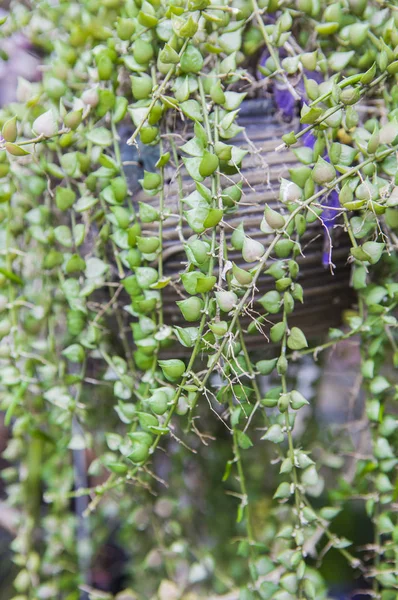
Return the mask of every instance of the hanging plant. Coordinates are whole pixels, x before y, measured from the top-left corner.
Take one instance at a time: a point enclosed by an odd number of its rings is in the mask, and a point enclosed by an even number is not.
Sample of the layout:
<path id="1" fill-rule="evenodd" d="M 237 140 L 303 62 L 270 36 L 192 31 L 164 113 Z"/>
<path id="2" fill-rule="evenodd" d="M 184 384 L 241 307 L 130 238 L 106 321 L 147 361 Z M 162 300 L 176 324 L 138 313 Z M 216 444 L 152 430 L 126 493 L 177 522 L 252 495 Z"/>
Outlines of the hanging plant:
<path id="1" fill-rule="evenodd" d="M 331 598 L 320 564 L 327 549 L 335 549 L 380 600 L 394 600 L 397 592 L 396 453 L 397 342 L 398 110 L 398 10 L 392 1 L 259 0 L 120 1 L 43 2 L 12 3 L 9 15 L 1 20 L 0 36 L 5 40 L 20 31 L 43 56 L 40 81 L 19 80 L 15 100 L 1 109 L 0 171 L 1 405 L 12 434 L 5 453 L 9 502 L 20 514 L 13 549 L 18 568 L 14 600 L 101 598 L 91 565 L 112 523 L 128 556 L 126 569 L 129 589 L 116 598 L 187 598 L 214 597 L 317 600 Z M 311 403 L 293 379 L 297 361 L 351 338 L 360 340 L 362 389 L 366 399 L 364 420 L 373 442 L 356 460 L 350 483 L 328 477 L 300 422 L 311 413 Z M 336 534 L 333 520 L 352 498 L 362 500 L 374 530 L 374 543 L 362 553 L 357 542 Z M 220 551 L 206 525 L 206 539 L 193 546 L 191 526 L 207 511 L 212 529 L 229 517 L 234 508 L 233 545 Z M 221 496 L 203 481 L 205 506 L 188 510 L 182 496 L 195 486 L 184 463 L 201 464 Z M 315 280 L 313 298 L 305 299 L 310 275 Z M 261 497 L 268 498 L 265 514 L 260 514 Z M 344 440 L 336 452 L 347 451 Z"/>

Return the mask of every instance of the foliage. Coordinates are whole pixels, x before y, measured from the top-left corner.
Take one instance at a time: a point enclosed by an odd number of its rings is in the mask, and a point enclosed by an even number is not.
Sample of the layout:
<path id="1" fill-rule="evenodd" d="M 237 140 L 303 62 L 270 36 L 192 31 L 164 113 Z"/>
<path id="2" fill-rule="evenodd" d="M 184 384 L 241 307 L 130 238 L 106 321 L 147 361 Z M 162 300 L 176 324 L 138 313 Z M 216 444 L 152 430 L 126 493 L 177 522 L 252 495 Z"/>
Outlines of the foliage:
<path id="1" fill-rule="evenodd" d="M 22 513 L 13 549 L 20 572 L 15 581 L 16 599 L 77 598 L 91 550 L 79 540 L 82 524 L 72 511 L 79 497 L 89 496 L 93 543 L 100 546 L 104 520 L 117 518 L 125 548 L 135 558 L 130 569 L 132 591 L 122 597 L 196 598 L 231 592 L 233 597 L 283 600 L 328 598 L 326 585 L 307 557 L 314 535 L 321 531 L 352 567 L 373 582 L 373 597 L 392 600 L 398 587 L 396 501 L 396 420 L 392 404 L 398 391 L 387 365 L 398 363 L 396 339 L 398 190 L 397 165 L 398 123 L 398 11 L 394 3 L 382 0 L 213 0 L 103 0 L 59 1 L 15 2 L 0 31 L 4 38 L 21 29 L 45 55 L 41 82 L 18 81 L 18 100 L 1 111 L 0 191 L 1 207 L 1 403 L 13 436 L 4 455 L 13 464 L 5 471 L 10 503 Z M 363 389 L 373 444 L 371 454 L 357 461 L 355 480 L 326 491 L 318 464 L 293 433 L 297 413 L 309 403 L 289 380 L 292 359 L 324 349 L 352 336 L 361 336 Z M 300 163 L 281 182 L 278 211 L 264 203 L 264 218 L 256 225 L 261 239 L 239 227 L 229 238 L 228 222 L 245 198 L 247 147 L 232 142 L 242 128 L 237 122 L 244 97 L 273 88 L 283 90 L 278 109 L 292 118 L 291 104 L 301 105 L 300 122 L 276 144 L 279 151 L 290 146 Z M 318 219 L 329 234 L 342 223 L 351 240 L 352 285 L 358 298 L 345 330 L 333 330 L 325 343 L 310 350 L 304 331 L 292 323 L 296 305 L 305 300 L 299 278 L 300 241 L 308 225 Z M 218 553 L 191 548 L 183 536 L 194 516 L 174 504 L 184 486 L 183 458 L 196 436 L 214 447 L 207 460 L 227 463 L 223 477 L 237 503 L 238 544 L 223 552 L 237 568 L 230 568 Z M 349 498 L 363 498 L 374 527 L 375 540 L 366 557 L 359 556 L 349 540 L 335 535 L 332 521 Z M 138 204 L 126 174 L 119 128 L 126 121 L 134 124 L 127 144 L 154 148 L 157 167 L 145 171 L 140 182 L 147 198 Z M 264 527 L 255 527 L 251 489 L 251 452 L 264 473 L 279 473 Z M 179 273 L 164 275 L 165 222 L 175 222 L 186 257 Z M 164 321 L 163 294 L 180 279 L 186 293 L 177 303 L 185 327 Z M 170 452 L 174 500 L 163 498 L 156 468 L 160 447 Z M 87 489 L 76 481 L 76 461 L 88 447 L 96 453 L 89 474 L 100 482 Z M 197 417 L 207 413 L 224 422 L 228 440 L 207 441 Z M 270 353 L 258 361 L 247 348 L 251 329 L 265 331 L 269 322 Z M 180 191 L 178 215 L 171 211 L 165 172 L 171 165 Z M 275 288 L 254 304 L 254 293 L 265 270 L 275 279 Z M 262 394 L 257 375 L 271 376 L 275 385 Z M 190 568 L 188 580 L 178 581 L 177 566 L 183 560 Z M 242 253 L 245 269 L 227 258 L 231 248 Z M 246 314 L 253 320 L 248 332 L 241 322 Z M 154 504 L 150 493 L 155 487 L 161 496 Z M 167 527 L 155 525 L 159 518 L 169 518 Z"/>

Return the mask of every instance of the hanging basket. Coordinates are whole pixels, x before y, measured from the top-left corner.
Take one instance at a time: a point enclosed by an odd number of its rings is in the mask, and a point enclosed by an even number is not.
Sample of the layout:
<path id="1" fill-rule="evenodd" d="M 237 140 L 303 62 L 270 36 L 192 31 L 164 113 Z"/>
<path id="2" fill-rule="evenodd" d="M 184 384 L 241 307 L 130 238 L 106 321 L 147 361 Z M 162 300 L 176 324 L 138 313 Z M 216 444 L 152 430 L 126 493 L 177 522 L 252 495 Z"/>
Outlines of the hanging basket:
<path id="1" fill-rule="evenodd" d="M 292 125 L 281 122 L 276 113 L 276 109 L 271 99 L 246 100 L 241 107 L 238 124 L 246 128 L 232 142 L 249 151 L 243 161 L 241 172 L 243 178 L 243 195 L 236 211 L 224 217 L 226 238 L 228 247 L 228 259 L 247 269 L 247 264 L 243 262 L 241 254 L 232 248 L 230 239 L 234 230 L 243 222 L 245 234 L 260 241 L 267 247 L 268 242 L 267 235 L 261 232 L 260 227 L 266 202 L 271 208 L 281 207 L 278 196 L 281 177 L 288 176 L 288 169 L 297 166 L 297 161 L 291 150 L 275 151 L 283 135 L 292 130 Z M 323 259 L 328 238 L 323 224 L 319 218 L 309 225 L 302 239 L 302 255 L 297 258 L 300 268 L 300 283 L 304 290 L 304 304 L 297 303 L 291 322 L 304 329 L 308 337 L 315 337 L 326 333 L 330 327 L 337 327 L 341 322 L 341 312 L 352 304 L 353 296 L 349 291 L 350 266 L 347 261 L 350 245 L 349 240 L 337 218 L 330 232 L 332 239 L 332 262 L 334 266 L 324 264 Z M 169 163 L 165 175 L 169 182 L 165 203 L 167 212 L 174 215 L 166 218 L 163 224 L 163 245 L 164 275 L 171 278 L 172 284 L 162 290 L 164 320 L 165 324 L 186 326 L 176 302 L 187 296 L 178 275 L 186 258 L 178 228 L 178 192 L 175 164 Z M 259 310 L 256 301 L 265 293 L 274 288 L 274 279 L 264 273 L 258 280 L 253 311 Z M 181 173 L 184 197 L 194 190 L 192 180 L 182 169 Z M 158 208 L 158 197 L 149 197 L 142 193 L 133 198 Z M 178 145 L 182 145 L 190 136 L 189 132 L 185 132 L 178 125 L 175 130 Z M 253 348 L 264 342 L 263 334 L 255 333 L 247 339 Z M 142 235 L 156 235 L 157 225 L 145 225 Z M 181 233 L 187 239 L 192 233 L 183 221 Z M 244 326 L 250 325 L 250 315 L 243 319 Z M 271 324 L 266 322 L 263 327 L 265 334 Z"/>

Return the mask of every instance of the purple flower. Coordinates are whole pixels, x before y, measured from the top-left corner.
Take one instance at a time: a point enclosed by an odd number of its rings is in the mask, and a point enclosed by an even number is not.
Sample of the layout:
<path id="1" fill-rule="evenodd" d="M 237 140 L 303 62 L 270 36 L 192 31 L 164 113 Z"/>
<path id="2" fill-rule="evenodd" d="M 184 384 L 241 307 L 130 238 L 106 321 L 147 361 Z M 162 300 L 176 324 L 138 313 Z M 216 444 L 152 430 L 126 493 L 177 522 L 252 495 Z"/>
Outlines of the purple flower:
<path id="1" fill-rule="evenodd" d="M 284 120 L 288 121 L 292 120 L 296 111 L 296 101 L 290 91 L 284 87 L 277 84 L 274 85 L 273 96 L 276 104 L 278 108 L 281 113 Z"/>

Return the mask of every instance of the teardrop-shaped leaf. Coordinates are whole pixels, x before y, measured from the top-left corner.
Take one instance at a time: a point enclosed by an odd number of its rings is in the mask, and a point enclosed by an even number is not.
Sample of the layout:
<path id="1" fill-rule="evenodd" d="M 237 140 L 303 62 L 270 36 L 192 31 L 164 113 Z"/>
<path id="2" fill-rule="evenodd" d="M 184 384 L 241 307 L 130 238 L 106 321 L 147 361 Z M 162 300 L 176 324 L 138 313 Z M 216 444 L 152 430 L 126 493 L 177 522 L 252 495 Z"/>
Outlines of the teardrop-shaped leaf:
<path id="1" fill-rule="evenodd" d="M 292 350 L 299 350 L 308 347 L 308 343 L 304 334 L 300 328 L 296 327 L 292 327 L 292 328 L 288 336 L 287 343 L 288 347 Z"/>

